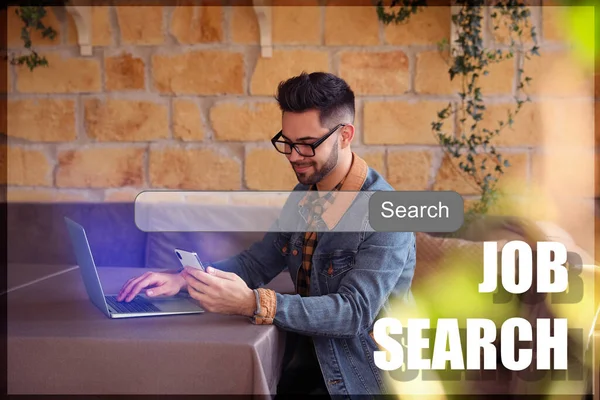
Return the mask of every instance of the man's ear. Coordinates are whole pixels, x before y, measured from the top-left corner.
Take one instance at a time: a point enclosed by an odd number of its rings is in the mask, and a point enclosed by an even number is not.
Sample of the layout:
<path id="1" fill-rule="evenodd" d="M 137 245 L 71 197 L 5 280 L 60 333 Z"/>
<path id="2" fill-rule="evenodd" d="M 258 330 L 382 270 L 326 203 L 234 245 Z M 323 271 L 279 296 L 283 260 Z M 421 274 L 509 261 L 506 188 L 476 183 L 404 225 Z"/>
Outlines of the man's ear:
<path id="1" fill-rule="evenodd" d="M 341 139 L 340 144 L 342 149 L 348 147 L 351 143 L 354 137 L 355 132 L 355 128 L 353 124 L 348 124 L 343 127 L 342 126 L 341 135 Z"/>

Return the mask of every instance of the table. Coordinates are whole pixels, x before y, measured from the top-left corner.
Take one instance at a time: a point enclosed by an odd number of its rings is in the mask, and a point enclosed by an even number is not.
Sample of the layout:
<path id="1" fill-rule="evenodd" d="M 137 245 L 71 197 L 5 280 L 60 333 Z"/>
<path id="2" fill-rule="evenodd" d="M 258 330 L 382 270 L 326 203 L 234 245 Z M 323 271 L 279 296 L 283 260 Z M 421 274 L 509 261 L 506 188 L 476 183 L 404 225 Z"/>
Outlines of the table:
<path id="1" fill-rule="evenodd" d="M 9 394 L 245 394 L 253 397 L 274 394 L 279 376 L 285 343 L 285 333 L 275 326 L 254 325 L 245 317 L 208 313 L 201 314 L 120 319 L 109 319 L 88 300 L 79 269 L 65 266 L 62 273 L 51 276 L 43 266 L 16 267 L 8 265 L 16 276 L 20 267 L 28 279 L 33 278 L 37 281 L 7 292 L 7 381 Z M 122 268 L 100 267 L 98 272 L 106 294 L 116 293 L 127 279 L 147 271 L 142 268 Z M 267 286 L 283 293 L 293 290 L 289 276 L 281 275 Z"/>
<path id="2" fill-rule="evenodd" d="M 78 265 L 66 265 L 44 264 L 11 264 L 7 271 L 7 284 L 6 291 L 10 292 L 44 279 L 67 272 L 70 270 L 78 268 Z"/>

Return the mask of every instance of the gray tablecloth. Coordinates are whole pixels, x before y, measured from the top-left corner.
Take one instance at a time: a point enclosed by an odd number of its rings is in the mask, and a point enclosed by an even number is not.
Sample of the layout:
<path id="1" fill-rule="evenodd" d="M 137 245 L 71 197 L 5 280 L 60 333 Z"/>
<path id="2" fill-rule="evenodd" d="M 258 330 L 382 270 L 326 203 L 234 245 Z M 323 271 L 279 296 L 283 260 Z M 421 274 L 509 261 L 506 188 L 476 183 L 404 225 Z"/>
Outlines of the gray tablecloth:
<path id="1" fill-rule="evenodd" d="M 6 291 L 10 292 L 44 279 L 64 273 L 74 269 L 79 268 L 75 265 L 65 265 L 43 264 L 10 264 L 7 273 L 7 284 Z"/>
<path id="2" fill-rule="evenodd" d="M 109 319 L 89 301 L 78 268 L 52 276 L 41 270 L 38 274 L 30 272 L 37 267 L 29 267 L 24 271 L 38 281 L 9 292 L 7 328 L 8 394 L 237 394 L 260 395 L 274 394 L 279 376 L 285 341 L 285 333 L 274 326 L 258 326 L 251 324 L 247 318 L 208 313 L 192 315 L 150 317 L 123 319 Z M 127 279 L 147 271 L 143 269 L 99 267 L 99 274 L 106 294 L 116 293 Z M 280 292 L 289 292 L 292 288 L 289 276 L 281 275 L 268 286 Z"/>

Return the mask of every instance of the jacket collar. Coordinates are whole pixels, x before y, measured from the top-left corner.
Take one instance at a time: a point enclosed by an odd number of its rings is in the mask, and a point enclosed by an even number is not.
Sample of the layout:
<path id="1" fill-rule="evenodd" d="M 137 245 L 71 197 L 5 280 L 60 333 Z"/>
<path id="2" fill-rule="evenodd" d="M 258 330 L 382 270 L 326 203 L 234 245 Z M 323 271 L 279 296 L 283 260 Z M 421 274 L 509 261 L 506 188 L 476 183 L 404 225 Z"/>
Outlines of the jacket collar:
<path id="1" fill-rule="evenodd" d="M 329 230 L 332 230 L 339 222 L 354 200 L 365 183 L 368 171 L 368 164 L 354 152 L 352 154 L 352 163 L 349 171 L 339 191 L 334 192 L 333 201 L 323 213 L 321 217 Z M 307 197 L 310 193 L 300 201 L 300 207 L 306 203 Z"/>

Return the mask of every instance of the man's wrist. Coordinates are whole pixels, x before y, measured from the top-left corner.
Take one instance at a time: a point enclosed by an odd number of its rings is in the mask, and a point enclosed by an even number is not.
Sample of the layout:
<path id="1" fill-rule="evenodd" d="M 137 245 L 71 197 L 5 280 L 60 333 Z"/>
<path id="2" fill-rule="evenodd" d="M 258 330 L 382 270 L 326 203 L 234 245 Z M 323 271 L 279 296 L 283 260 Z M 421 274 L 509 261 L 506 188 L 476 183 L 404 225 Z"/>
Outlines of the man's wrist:
<path id="1" fill-rule="evenodd" d="M 180 287 L 180 292 L 185 291 L 187 291 L 187 282 L 183 276 L 181 271 L 176 274 Z"/>
<path id="2" fill-rule="evenodd" d="M 248 290 L 246 298 L 245 305 L 242 311 L 242 315 L 246 316 L 247 317 L 252 317 L 257 313 L 255 312 L 260 311 L 256 308 L 260 305 L 257 301 L 257 293 L 255 290 L 249 289 Z"/>
<path id="3" fill-rule="evenodd" d="M 276 293 L 272 289 L 260 288 L 256 290 L 258 299 L 257 301 L 259 306 L 257 311 L 254 316 L 253 314 L 252 321 L 255 324 L 273 324 L 276 312 L 277 306 L 277 300 Z"/>

